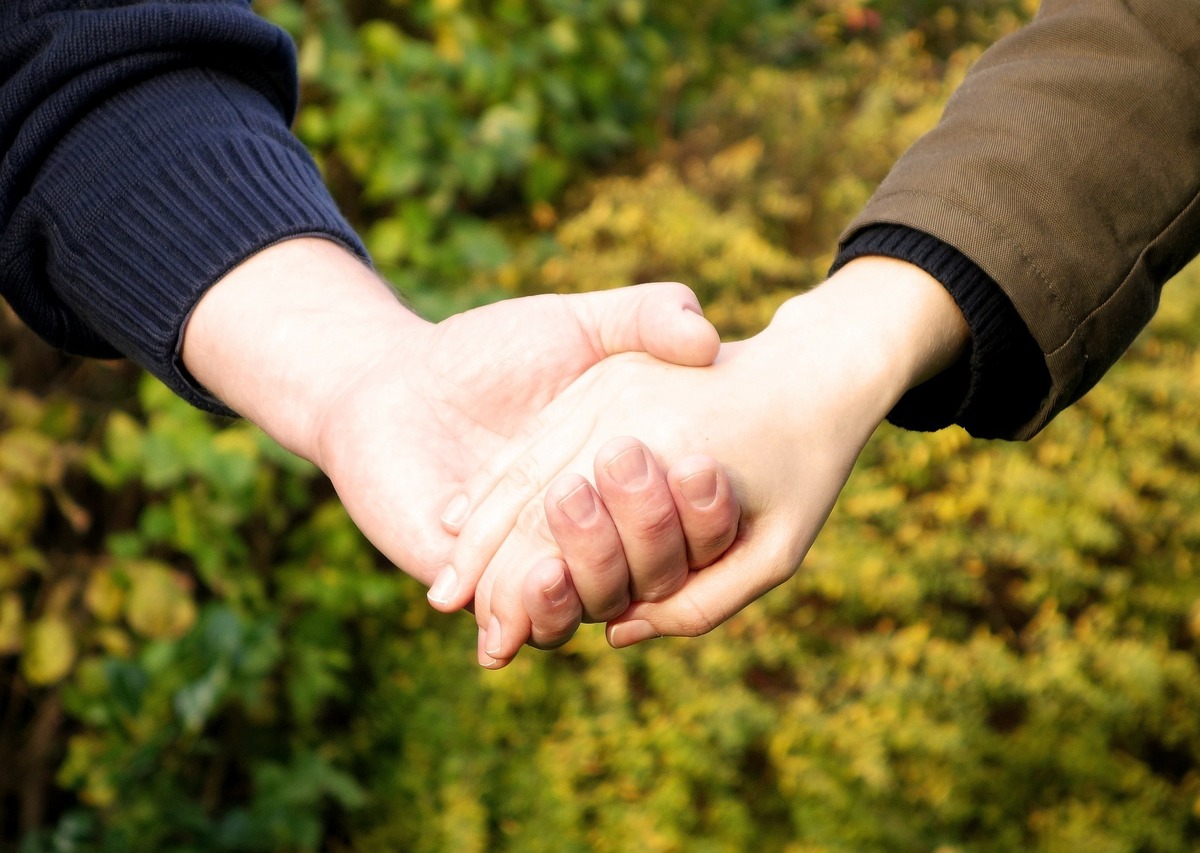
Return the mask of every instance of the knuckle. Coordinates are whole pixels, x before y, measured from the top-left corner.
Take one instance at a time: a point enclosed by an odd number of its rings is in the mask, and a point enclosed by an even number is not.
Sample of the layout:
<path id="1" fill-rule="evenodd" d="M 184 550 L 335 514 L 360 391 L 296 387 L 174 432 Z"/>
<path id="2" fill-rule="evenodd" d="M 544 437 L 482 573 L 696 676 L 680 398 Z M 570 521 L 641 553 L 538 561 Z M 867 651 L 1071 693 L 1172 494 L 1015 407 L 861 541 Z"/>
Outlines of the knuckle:
<path id="1" fill-rule="evenodd" d="M 606 621 L 624 612 L 630 602 L 630 580 L 623 553 L 617 548 L 607 559 L 590 564 L 586 563 L 573 565 L 572 570 L 580 597 L 589 621 Z"/>
<path id="2" fill-rule="evenodd" d="M 595 543 L 590 554 L 580 556 L 577 562 L 599 586 L 606 587 L 627 584 L 629 571 L 625 552 L 619 539 L 614 537 L 601 542 Z"/>
<path id="3" fill-rule="evenodd" d="M 530 610 L 531 630 L 528 644 L 536 648 L 547 649 L 557 648 L 567 642 L 575 633 L 580 623 L 582 616 L 581 608 L 577 604 L 572 607 L 547 611 L 535 607 Z"/>
<path id="4" fill-rule="evenodd" d="M 632 519 L 629 525 L 632 534 L 642 541 L 656 542 L 673 538 L 678 536 L 680 529 L 679 521 L 673 505 L 669 500 L 655 500 L 642 506 Z"/>
<path id="5" fill-rule="evenodd" d="M 722 556 L 734 542 L 737 532 L 736 527 L 715 533 L 698 534 L 686 533 L 687 546 L 689 567 L 693 569 L 705 568 Z"/>
<path id="6" fill-rule="evenodd" d="M 711 613 L 691 596 L 685 593 L 680 598 L 680 604 L 683 609 L 680 619 L 678 629 L 682 636 L 698 637 L 709 633 L 725 620 Z"/>
<path id="7" fill-rule="evenodd" d="M 550 527 L 542 502 L 538 501 L 529 502 L 519 511 L 514 528 L 540 544 L 554 546 L 555 539 Z"/>
<path id="8" fill-rule="evenodd" d="M 535 627 L 533 634 L 529 642 L 529 646 L 543 650 L 552 650 L 564 646 L 575 634 L 579 624 L 576 619 L 569 624 L 550 627 Z"/>
<path id="9" fill-rule="evenodd" d="M 594 606 L 585 607 L 585 621 L 594 622 L 607 622 L 621 615 L 629 607 L 630 597 L 627 591 L 622 590 L 605 601 L 600 602 Z"/>
<path id="10" fill-rule="evenodd" d="M 516 461 L 504 474 L 504 488 L 511 494 L 527 500 L 533 497 L 541 490 L 543 486 L 537 465 L 532 457 L 527 457 Z"/>
<path id="11" fill-rule="evenodd" d="M 687 578 L 687 571 L 674 571 L 669 573 L 663 578 L 652 584 L 641 584 L 636 592 L 635 599 L 652 603 L 662 601 L 672 596 L 682 588 Z"/>

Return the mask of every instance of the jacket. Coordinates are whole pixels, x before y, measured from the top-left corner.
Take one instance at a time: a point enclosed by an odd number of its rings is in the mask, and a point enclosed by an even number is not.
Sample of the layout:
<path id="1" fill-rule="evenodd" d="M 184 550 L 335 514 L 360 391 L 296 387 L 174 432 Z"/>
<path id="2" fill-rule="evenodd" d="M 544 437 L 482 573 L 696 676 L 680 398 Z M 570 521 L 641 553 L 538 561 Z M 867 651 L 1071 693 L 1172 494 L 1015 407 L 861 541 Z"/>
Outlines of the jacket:
<path id="1" fill-rule="evenodd" d="M 950 100 L 939 123 L 901 158 L 842 238 L 842 252 L 864 252 L 855 242 L 873 233 L 877 242 L 902 242 L 896 230 L 918 244 L 924 234 L 964 255 L 983 276 L 966 288 L 976 295 L 992 286 L 1002 305 L 982 299 L 964 309 L 972 331 L 973 361 L 966 406 L 951 415 L 978 434 L 1026 439 L 1092 387 L 1130 344 L 1155 311 L 1163 284 L 1200 251 L 1200 4 L 1194 0 L 1047 0 L 1031 24 L 995 44 L 980 58 Z M 985 377 L 1023 389 L 1044 388 L 1009 411 L 981 418 L 970 409 L 1004 397 L 1004 388 L 978 387 Z M 1004 364 L 1022 336 L 1034 344 L 1034 358 Z M 989 330 L 983 326 L 1008 310 L 1021 322 Z M 964 307 L 953 279 L 956 274 L 939 276 Z"/>

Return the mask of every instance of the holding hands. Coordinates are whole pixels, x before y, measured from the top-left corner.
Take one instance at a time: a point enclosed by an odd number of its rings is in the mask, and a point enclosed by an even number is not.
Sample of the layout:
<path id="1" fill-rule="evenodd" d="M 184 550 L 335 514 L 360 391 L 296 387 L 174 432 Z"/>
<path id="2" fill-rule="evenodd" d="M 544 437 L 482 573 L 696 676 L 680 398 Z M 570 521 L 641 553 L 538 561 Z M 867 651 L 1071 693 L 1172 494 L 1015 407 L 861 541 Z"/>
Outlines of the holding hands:
<path id="1" fill-rule="evenodd" d="M 873 257 L 852 262 L 823 286 L 784 305 L 764 333 L 723 347 L 688 289 L 678 284 L 647 285 L 593 294 L 531 297 L 494 304 L 431 325 L 408 311 L 373 273 L 337 244 L 305 237 L 270 247 L 236 268 L 200 301 L 184 334 L 183 363 L 199 382 L 290 450 L 314 462 L 329 476 L 353 520 L 384 555 L 430 588 L 430 603 L 447 612 L 473 603 L 480 630 L 479 663 L 497 669 L 529 642 L 546 648 L 568 640 L 581 620 L 607 621 L 610 644 L 623 647 L 654 636 L 703 634 L 794 573 L 818 532 L 868 437 L 905 390 L 952 363 L 967 338 L 961 315 L 941 286 L 908 264 Z"/>
<path id="2" fill-rule="evenodd" d="M 183 364 L 197 381 L 234 410 L 256 423 L 284 447 L 318 465 L 330 478 L 353 521 L 388 559 L 431 588 L 430 601 L 443 610 L 457 609 L 470 600 L 475 588 L 459 581 L 450 559 L 456 539 L 440 520 L 454 521 L 454 495 L 465 493 L 469 477 L 533 427 L 538 414 L 577 379 L 610 354 L 636 350 L 691 366 L 711 363 L 720 341 L 687 287 L 670 283 L 564 297 L 551 295 L 499 302 L 432 325 L 405 309 L 385 283 L 346 250 L 327 240 L 301 238 L 281 243 L 248 259 L 215 285 L 198 304 L 184 332 Z M 583 581 L 577 597 L 566 571 L 527 574 L 529 613 L 539 643 L 553 646 L 569 638 L 583 616 L 617 615 L 628 601 L 631 567 L 624 562 L 624 542 L 616 542 L 607 575 Z M 661 546 L 653 529 L 644 544 L 635 532 L 626 535 L 635 580 L 648 571 L 639 556 L 649 549 L 687 569 L 683 532 L 675 519 L 675 537 Z M 636 531 L 647 500 L 660 501 L 666 482 L 656 469 L 645 488 L 631 492 L 612 514 L 624 531 Z M 720 514 L 732 534 L 738 520 L 731 489 L 703 518 Z M 714 460 L 699 460 L 697 470 L 720 473 Z"/>
<path id="3" fill-rule="evenodd" d="M 524 578 L 564 559 L 577 585 L 604 572 L 606 549 L 595 547 L 587 529 L 571 523 L 567 509 L 591 488 L 582 477 L 594 467 L 599 496 L 609 508 L 620 507 L 621 491 L 611 484 L 614 470 L 633 466 L 638 455 L 669 465 L 670 494 L 688 533 L 692 572 L 665 572 L 618 616 L 604 612 L 610 644 L 621 648 L 656 636 L 704 634 L 794 573 L 821 528 L 866 441 L 904 392 L 953 363 L 968 334 L 960 313 L 942 287 L 916 268 L 888 259 L 871 258 L 849 264 L 824 285 L 783 305 L 766 331 L 748 340 L 724 345 L 712 367 L 675 366 L 636 352 L 612 357 L 596 365 L 536 416 L 536 426 L 481 470 L 467 489 L 473 512 L 462 529 L 453 556 L 459 578 L 476 583 L 475 614 L 482 628 L 480 663 L 502 667 L 532 634 Z M 725 525 L 735 516 L 688 507 L 689 481 L 722 507 L 730 481 L 706 467 L 711 456 L 722 462 L 740 501 L 740 523 L 730 548 Z M 638 435 L 648 447 L 630 439 L 609 440 L 614 435 Z M 648 519 L 648 528 L 670 514 L 665 511 Z"/>

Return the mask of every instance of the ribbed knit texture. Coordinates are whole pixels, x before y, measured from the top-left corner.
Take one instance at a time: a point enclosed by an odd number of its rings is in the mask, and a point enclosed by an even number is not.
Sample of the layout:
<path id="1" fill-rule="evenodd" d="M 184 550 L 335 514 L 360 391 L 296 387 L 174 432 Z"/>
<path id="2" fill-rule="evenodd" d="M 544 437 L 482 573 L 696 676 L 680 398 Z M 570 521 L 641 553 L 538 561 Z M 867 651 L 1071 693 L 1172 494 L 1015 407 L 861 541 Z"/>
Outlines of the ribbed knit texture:
<path id="1" fill-rule="evenodd" d="M 294 52 L 285 34 L 255 17 L 243 2 L 107 4 L 93 11 L 68 9 L 65 0 L 57 13 L 14 23 L 12 7 L 0 14 L 0 139 L 6 146 L 0 172 L 0 287 L 24 321 L 53 345 L 79 354 L 131 357 L 192 403 L 214 411 L 227 411 L 185 373 L 178 356 L 182 329 L 193 307 L 209 286 L 254 252 L 294 235 L 320 235 L 338 241 L 365 257 L 365 251 L 329 196 L 309 155 L 288 130 L 295 99 Z"/>
<path id="2" fill-rule="evenodd" d="M 972 335 L 966 352 L 952 367 L 906 394 L 889 415 L 889 421 L 904 428 L 931 432 L 956 422 L 978 438 L 1006 437 L 1036 412 L 1049 389 L 1049 375 L 1042 352 L 1004 292 L 977 265 L 952 246 L 918 230 L 896 225 L 876 225 L 858 231 L 845 242 L 836 258 L 831 273 L 855 258 L 874 255 L 900 259 L 918 266 L 945 286 L 964 316 Z"/>

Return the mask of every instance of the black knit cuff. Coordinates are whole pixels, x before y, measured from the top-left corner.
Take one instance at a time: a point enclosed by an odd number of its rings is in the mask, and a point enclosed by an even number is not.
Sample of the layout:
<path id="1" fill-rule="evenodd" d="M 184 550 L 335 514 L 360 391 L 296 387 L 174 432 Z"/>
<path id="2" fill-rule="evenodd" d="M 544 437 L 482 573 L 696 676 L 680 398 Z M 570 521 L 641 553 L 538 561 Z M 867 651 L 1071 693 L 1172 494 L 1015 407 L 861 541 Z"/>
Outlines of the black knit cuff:
<path id="1" fill-rule="evenodd" d="M 915 264 L 943 284 L 962 312 L 972 335 L 965 354 L 951 367 L 906 394 L 888 416 L 889 421 L 907 429 L 933 431 L 957 422 L 976 437 L 991 438 L 1009 435 L 1034 414 L 1049 388 L 1050 379 L 1043 354 L 1006 294 L 981 268 L 953 247 L 924 232 L 898 225 L 873 225 L 856 232 L 846 241 L 834 262 L 831 273 L 857 257 L 886 256 Z"/>
<path id="2" fill-rule="evenodd" d="M 61 305 L 58 346 L 86 354 L 105 354 L 106 344 L 137 362 L 195 406 L 226 414 L 228 410 L 189 377 L 177 355 L 185 321 L 203 293 L 236 265 L 263 248 L 297 235 L 320 235 L 339 242 L 365 259 L 365 249 L 337 210 L 310 155 L 290 133 L 279 108 L 254 89 L 229 76 L 207 70 L 187 69 L 156 76 L 111 98 L 80 121 L 49 157 L 34 188 L 51 224 L 46 272 Z"/>

